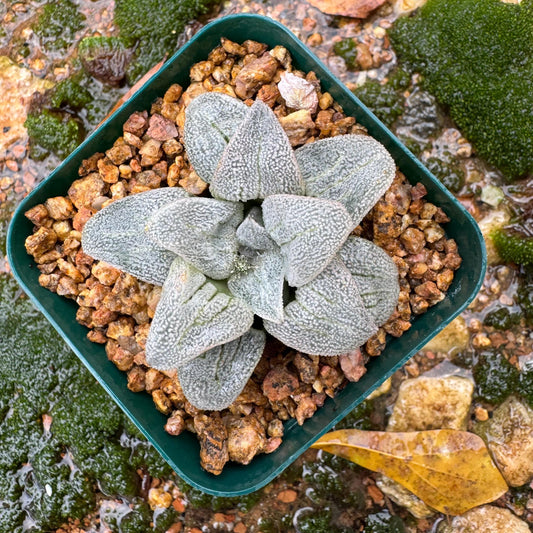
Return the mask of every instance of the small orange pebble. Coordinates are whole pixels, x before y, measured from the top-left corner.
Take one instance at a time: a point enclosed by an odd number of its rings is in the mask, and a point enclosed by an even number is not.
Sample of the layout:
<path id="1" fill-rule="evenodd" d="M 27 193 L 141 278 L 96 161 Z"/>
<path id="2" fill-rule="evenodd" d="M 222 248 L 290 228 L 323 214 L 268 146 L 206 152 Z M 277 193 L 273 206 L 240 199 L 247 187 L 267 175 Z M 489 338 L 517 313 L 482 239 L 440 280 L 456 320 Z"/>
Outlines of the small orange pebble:
<path id="1" fill-rule="evenodd" d="M 278 494 L 277 499 L 282 502 L 285 503 L 290 503 L 294 502 L 297 498 L 297 492 L 291 489 L 287 489 L 287 490 L 282 491 Z"/>
<path id="2" fill-rule="evenodd" d="M 375 485 L 369 485 L 367 489 L 370 497 L 375 504 L 379 505 L 383 503 L 384 501 L 384 496 L 380 489 Z"/>
<path id="3" fill-rule="evenodd" d="M 183 500 L 179 498 L 176 498 L 172 503 L 173 508 L 178 512 L 180 513 L 184 513 L 186 508 L 185 504 Z"/>
<path id="4" fill-rule="evenodd" d="M 177 522 L 173 524 L 166 530 L 166 532 L 164 533 L 180 533 L 182 530 L 182 524 L 181 522 Z"/>
<path id="5" fill-rule="evenodd" d="M 234 533 L 245 533 L 247 532 L 247 528 L 244 523 L 240 522 L 237 524 L 236 524 L 233 530 Z"/>

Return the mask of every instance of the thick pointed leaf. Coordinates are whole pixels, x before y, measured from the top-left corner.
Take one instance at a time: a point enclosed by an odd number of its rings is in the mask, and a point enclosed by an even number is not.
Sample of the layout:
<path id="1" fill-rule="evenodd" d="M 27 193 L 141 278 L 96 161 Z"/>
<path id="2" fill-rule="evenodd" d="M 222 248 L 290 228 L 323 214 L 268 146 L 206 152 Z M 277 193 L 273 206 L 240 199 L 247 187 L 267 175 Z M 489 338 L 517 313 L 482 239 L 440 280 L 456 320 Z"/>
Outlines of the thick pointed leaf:
<path id="1" fill-rule="evenodd" d="M 370 136 L 350 134 L 319 140 L 305 145 L 296 150 L 296 157 L 305 183 L 306 195 L 335 200 L 343 203 L 353 219 L 353 227 L 357 226 L 363 218 L 390 186 L 395 176 L 395 163 L 385 147 Z"/>
<path id="2" fill-rule="evenodd" d="M 114 202 L 98 212 L 85 224 L 82 234 L 82 247 L 85 253 L 98 260 L 105 261 L 115 267 L 144 281 L 158 285 L 163 285 L 176 254 L 154 243 L 146 234 L 145 227 L 150 217 L 159 209 L 189 196 L 183 188 L 166 187 L 133 195 Z"/>
<path id="3" fill-rule="evenodd" d="M 262 318 L 275 322 L 282 322 L 283 316 L 284 261 L 279 249 L 267 250 L 250 258 L 250 265 L 248 269 L 242 272 L 237 272 L 228 279 L 228 287 L 233 294 L 245 302 L 252 310 L 256 314 Z"/>
<path id="4" fill-rule="evenodd" d="M 161 297 L 151 324 L 146 345 L 146 359 L 149 365 L 159 370 L 175 369 L 214 347 L 231 341 L 244 334 L 253 324 L 253 313 L 241 300 L 222 292 L 201 273 L 178 256 L 172 264 L 170 271 L 163 287 Z"/>
<path id="5" fill-rule="evenodd" d="M 377 328 L 370 315 L 365 308 L 352 275 L 339 259 L 334 258 L 325 270 L 308 284 L 296 290 L 295 299 L 285 307 L 284 321 L 278 325 L 265 319 L 264 328 L 272 335 L 288 346 L 307 354 L 332 356 L 346 353 L 362 345 L 376 332 Z"/>
<path id="6" fill-rule="evenodd" d="M 352 219 L 341 203 L 324 199 L 290 195 L 275 195 L 266 199 L 262 205 L 265 227 L 268 233 L 281 248 L 286 262 L 286 275 L 289 285 L 299 287 L 311 281 L 323 270 L 339 250 L 352 229 Z"/>
<path id="7" fill-rule="evenodd" d="M 256 100 L 247 115 L 230 141 L 221 159 L 210 187 L 211 194 L 215 197 L 235 201 L 246 201 L 281 193 L 294 194 L 303 194 L 303 182 L 290 142 L 276 117 L 270 108 L 260 100 Z"/>
<path id="8" fill-rule="evenodd" d="M 398 302 L 399 290 L 398 271 L 394 262 L 385 251 L 370 241 L 356 237 L 349 237 L 339 252 L 339 256 L 355 278 L 359 290 L 365 306 L 378 326 L 386 322 L 394 310 Z"/>
<path id="9" fill-rule="evenodd" d="M 336 431 L 326 434 L 311 446 L 343 457 L 373 471 L 381 473 L 403 485 L 430 506 L 444 514 L 459 515 L 474 507 L 493 501 L 506 492 L 508 487 L 499 471 L 492 461 L 483 440 L 472 433 L 447 429 L 401 433 L 365 431 L 351 429 Z"/>
<path id="10" fill-rule="evenodd" d="M 186 117 L 184 129 L 184 138 L 187 155 L 195 171 L 202 179 L 208 183 L 212 180 L 221 157 L 228 143 L 249 111 L 248 107 L 241 101 L 224 94 L 211 92 L 200 95 L 191 102 L 186 110 Z"/>
<path id="11" fill-rule="evenodd" d="M 264 226 L 261 210 L 259 207 L 253 207 L 237 229 L 236 235 L 238 243 L 243 246 L 256 250 L 264 250 L 276 248 L 276 244 L 270 237 Z"/>
<path id="12" fill-rule="evenodd" d="M 243 208 L 241 204 L 208 198 L 196 197 L 186 198 L 166 206 L 154 214 L 147 227 L 149 237 L 160 246 L 170 250 L 179 255 L 209 277 L 216 279 L 227 279 L 233 270 L 238 248 L 235 232 L 243 217 Z"/>
<path id="13" fill-rule="evenodd" d="M 178 378 L 186 398 L 193 406 L 203 410 L 220 410 L 224 409 L 234 402 L 243 389 L 260 359 L 264 349 L 266 337 L 263 331 L 251 329 L 242 336 L 228 343 L 216 347 L 202 354 L 178 369 Z"/>

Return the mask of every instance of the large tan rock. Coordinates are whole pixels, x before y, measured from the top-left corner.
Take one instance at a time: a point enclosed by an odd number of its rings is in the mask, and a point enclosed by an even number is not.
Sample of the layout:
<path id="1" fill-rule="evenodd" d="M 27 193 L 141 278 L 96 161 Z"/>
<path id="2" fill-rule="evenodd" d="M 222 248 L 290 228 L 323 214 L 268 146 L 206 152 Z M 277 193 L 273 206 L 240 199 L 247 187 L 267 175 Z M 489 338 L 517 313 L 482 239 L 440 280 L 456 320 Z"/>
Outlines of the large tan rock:
<path id="1" fill-rule="evenodd" d="M 455 319 L 437 335 L 424 346 L 423 350 L 428 351 L 445 353 L 451 356 L 464 350 L 468 344 L 470 336 L 465 320 L 461 315 Z"/>
<path id="2" fill-rule="evenodd" d="M 423 501 L 410 491 L 395 481 L 382 475 L 379 475 L 376 480 L 376 484 L 383 493 L 398 505 L 406 509 L 414 516 L 419 519 L 427 518 L 435 514 L 435 511 L 426 505 Z"/>
<path id="3" fill-rule="evenodd" d="M 465 430 L 467 423 L 474 387 L 473 383 L 468 379 L 455 376 L 447 377 L 421 377 L 404 381 L 400 388 L 398 398 L 388 424 L 388 431 L 413 431 L 433 429 L 450 429 Z"/>
<path id="4" fill-rule="evenodd" d="M 528 525 L 513 514 L 510 510 L 488 505 L 475 508 L 460 516 L 454 518 L 449 526 L 446 522 L 442 522 L 438 530 L 439 533 L 531 533 Z"/>
<path id="5" fill-rule="evenodd" d="M 494 460 L 508 484 L 512 486 L 520 486 L 530 481 L 533 477 L 533 410 L 518 398 L 510 397 L 499 407 L 495 410 L 491 419 L 486 422 L 477 424 L 475 431 L 485 440 Z"/>

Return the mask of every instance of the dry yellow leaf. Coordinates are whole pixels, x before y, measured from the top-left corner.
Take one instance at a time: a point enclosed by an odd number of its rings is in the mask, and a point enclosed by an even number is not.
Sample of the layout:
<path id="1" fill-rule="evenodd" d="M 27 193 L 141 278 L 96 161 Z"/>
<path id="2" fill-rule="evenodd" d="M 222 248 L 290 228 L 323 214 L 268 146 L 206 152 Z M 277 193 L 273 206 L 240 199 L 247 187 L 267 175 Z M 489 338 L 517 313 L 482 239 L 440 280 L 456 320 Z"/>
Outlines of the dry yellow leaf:
<path id="1" fill-rule="evenodd" d="M 438 511 L 451 515 L 459 515 L 474 507 L 493 501 L 506 492 L 508 488 L 506 483 L 499 471 L 492 461 L 483 440 L 478 436 L 468 432 L 446 429 L 415 432 L 374 432 L 349 429 L 331 432 L 319 439 L 312 447 L 321 449 L 348 459 L 370 470 L 381 473 L 403 485 L 430 506 Z"/>

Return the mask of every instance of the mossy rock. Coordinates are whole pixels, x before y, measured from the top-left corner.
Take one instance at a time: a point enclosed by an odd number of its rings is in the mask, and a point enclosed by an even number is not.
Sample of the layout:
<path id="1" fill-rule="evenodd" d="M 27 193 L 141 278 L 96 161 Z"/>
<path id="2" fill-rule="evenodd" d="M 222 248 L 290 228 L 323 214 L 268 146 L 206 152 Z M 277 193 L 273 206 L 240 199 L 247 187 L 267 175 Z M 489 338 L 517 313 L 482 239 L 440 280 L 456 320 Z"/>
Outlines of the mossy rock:
<path id="1" fill-rule="evenodd" d="M 430 0 L 413 16 L 398 19 L 389 33 L 393 45 L 404 65 L 423 74 L 425 86 L 444 104 L 448 106 L 452 117 L 468 139 L 474 143 L 478 152 L 512 179 L 533 171 L 533 123 L 530 112 L 533 105 L 533 94 L 531 87 L 533 80 L 533 0 L 525 0 L 519 4 L 504 3 L 499 0 Z"/>

